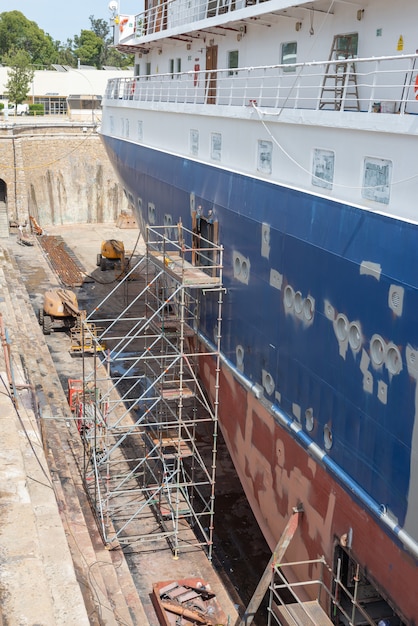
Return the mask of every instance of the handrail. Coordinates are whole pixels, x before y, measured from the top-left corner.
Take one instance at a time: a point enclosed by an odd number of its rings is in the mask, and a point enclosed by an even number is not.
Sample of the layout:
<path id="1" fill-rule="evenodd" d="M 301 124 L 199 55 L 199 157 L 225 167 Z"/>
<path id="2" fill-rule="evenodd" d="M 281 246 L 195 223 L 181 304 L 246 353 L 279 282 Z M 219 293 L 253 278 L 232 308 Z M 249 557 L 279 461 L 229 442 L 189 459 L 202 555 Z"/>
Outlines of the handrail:
<path id="1" fill-rule="evenodd" d="M 127 101 L 172 104 L 216 105 L 230 107 L 258 107 L 270 109 L 298 109 L 395 113 L 418 113 L 414 82 L 417 54 L 407 55 L 343 59 L 334 61 L 314 61 L 289 65 L 282 64 L 252 67 L 144 75 L 132 79 L 122 78 L 113 78 L 108 83 L 104 99 L 122 105 Z"/>
<path id="2" fill-rule="evenodd" d="M 144 38 L 157 33 L 188 26 L 200 21 L 221 16 L 224 20 L 225 14 L 242 10 L 250 10 L 251 14 L 259 13 L 258 5 L 262 5 L 262 13 L 267 12 L 267 0 L 195 0 L 190 7 L 181 0 L 163 0 L 163 1 L 133 16 L 119 15 L 116 22 L 120 29 L 115 30 L 115 43 L 124 43 L 124 36 L 128 39 L 127 44 L 138 43 Z M 126 32 L 124 27 L 129 18 L 133 18 L 135 25 L 133 31 Z"/>

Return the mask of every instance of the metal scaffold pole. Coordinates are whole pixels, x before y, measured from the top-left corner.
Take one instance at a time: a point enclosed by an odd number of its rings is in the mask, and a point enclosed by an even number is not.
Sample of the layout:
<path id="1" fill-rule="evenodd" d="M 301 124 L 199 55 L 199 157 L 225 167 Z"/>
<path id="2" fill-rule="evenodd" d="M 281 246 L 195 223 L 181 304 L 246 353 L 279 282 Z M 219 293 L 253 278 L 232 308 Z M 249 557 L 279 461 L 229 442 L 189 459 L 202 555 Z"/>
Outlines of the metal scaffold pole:
<path id="1" fill-rule="evenodd" d="M 85 452 L 83 481 L 98 520 L 103 540 L 110 546 L 162 540 L 168 542 L 175 557 L 193 547 L 202 546 L 212 558 L 218 419 L 221 335 L 223 290 L 222 283 L 222 247 L 184 228 L 181 223 L 174 227 L 149 227 L 147 231 L 146 252 L 112 291 L 96 308 L 86 321 L 102 329 L 97 341 L 106 346 L 106 352 L 95 352 L 93 370 L 83 377 L 84 414 L 82 433 Z M 214 362 L 215 382 L 209 396 L 199 381 L 199 368 L 207 358 Z M 203 341 L 201 332 L 202 320 L 204 325 L 213 329 L 215 344 Z"/>

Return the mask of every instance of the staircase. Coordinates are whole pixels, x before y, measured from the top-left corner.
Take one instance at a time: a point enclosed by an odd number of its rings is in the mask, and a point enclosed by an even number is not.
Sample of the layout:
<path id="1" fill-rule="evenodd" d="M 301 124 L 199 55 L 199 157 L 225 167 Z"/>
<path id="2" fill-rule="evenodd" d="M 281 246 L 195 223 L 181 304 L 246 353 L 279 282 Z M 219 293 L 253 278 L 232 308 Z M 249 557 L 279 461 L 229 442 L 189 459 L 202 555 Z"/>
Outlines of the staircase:
<path id="1" fill-rule="evenodd" d="M 0 238 L 7 237 L 9 237 L 9 227 L 8 220 L 7 205 L 5 201 L 0 201 Z"/>
<path id="2" fill-rule="evenodd" d="M 46 597 L 50 603 L 51 621 L 44 620 L 44 615 L 39 616 L 43 624 L 64 626 L 88 624 L 116 626 L 122 623 L 134 626 L 146 626 L 148 622 L 124 557 L 120 551 L 109 551 L 103 545 L 81 481 L 78 460 L 83 456 L 80 439 L 58 376 L 15 260 L 6 250 L 0 247 L 0 282 L 2 294 L 0 309 L 11 340 L 12 359 L 16 371 L 21 370 L 34 391 L 44 452 L 48 465 L 43 482 L 48 483 L 55 497 L 56 516 L 63 526 L 56 524 L 46 528 L 45 517 L 49 517 L 44 500 L 35 496 L 40 484 L 30 479 L 34 471 L 27 469 L 27 485 L 32 498 L 33 542 L 37 542 L 40 557 L 32 556 L 31 571 L 39 567 L 44 573 L 33 581 L 36 598 Z M 14 602 L 20 610 L 23 592 L 15 598 L 7 597 L 11 616 Z M 58 532 L 67 543 L 63 554 L 54 543 Z M 35 248 L 30 248 L 21 253 L 34 254 Z M 39 435 L 35 426 L 34 433 L 40 442 Z M 41 584 L 47 585 L 48 589 L 44 591 Z M 0 452 L 5 443 L 0 441 Z M 43 458 L 41 446 L 38 455 Z M 31 604 L 36 607 L 38 601 Z"/>

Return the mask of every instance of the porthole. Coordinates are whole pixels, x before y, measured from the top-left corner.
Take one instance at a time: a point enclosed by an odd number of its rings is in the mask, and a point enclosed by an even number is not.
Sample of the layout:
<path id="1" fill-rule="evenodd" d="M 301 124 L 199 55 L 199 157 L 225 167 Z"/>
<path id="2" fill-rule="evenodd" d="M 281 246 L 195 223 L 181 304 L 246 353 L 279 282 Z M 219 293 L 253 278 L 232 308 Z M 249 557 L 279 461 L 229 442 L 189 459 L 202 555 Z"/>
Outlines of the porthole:
<path id="1" fill-rule="evenodd" d="M 155 205 L 152 203 L 148 203 L 148 223 L 151 225 L 155 225 L 156 215 Z"/>
<path id="2" fill-rule="evenodd" d="M 262 236 L 264 243 L 269 244 L 270 242 L 270 227 L 266 225 L 263 225 L 262 234 Z"/>
<path id="3" fill-rule="evenodd" d="M 308 296 L 305 300 L 303 306 L 303 314 L 304 318 L 308 321 L 312 320 L 314 313 L 314 301 L 312 297 Z"/>
<path id="4" fill-rule="evenodd" d="M 349 325 L 348 320 L 346 316 L 342 314 L 338 314 L 335 324 L 335 330 L 337 337 L 340 341 L 345 341 L 347 338 L 349 329 Z"/>
<path id="5" fill-rule="evenodd" d="M 247 280 L 248 278 L 248 265 L 246 261 L 244 260 L 243 259 L 241 266 L 242 276 L 244 280 Z"/>
<path id="6" fill-rule="evenodd" d="M 373 335 L 371 342 L 371 349 L 370 347 L 371 357 L 373 362 L 376 366 L 380 366 L 384 362 L 386 351 L 386 347 L 385 343 L 382 338 L 378 335 Z"/>
<path id="7" fill-rule="evenodd" d="M 299 291 L 295 293 L 294 300 L 295 311 L 298 315 L 301 314 L 303 307 L 303 300 L 302 295 L 300 291 Z"/>
<path id="8" fill-rule="evenodd" d="M 355 323 L 351 323 L 349 328 L 348 339 L 350 345 L 353 350 L 357 350 L 360 348 L 361 344 L 361 334 L 360 327 Z"/>
<path id="9" fill-rule="evenodd" d="M 312 408 L 308 408 L 305 412 L 305 425 L 308 432 L 312 431 L 314 427 L 314 421 L 313 410 Z"/>
<path id="10" fill-rule="evenodd" d="M 164 217 L 164 226 L 171 226 L 172 224 L 172 216 L 169 214 L 165 214 Z"/>
<path id="11" fill-rule="evenodd" d="M 333 443 L 333 439 L 332 432 L 328 426 L 324 426 L 324 443 L 325 447 L 327 450 L 331 449 Z"/>
<path id="12" fill-rule="evenodd" d="M 236 361 L 238 366 L 242 366 L 244 361 L 244 348 L 240 345 L 239 344 L 236 348 Z"/>
<path id="13" fill-rule="evenodd" d="M 295 294 L 293 288 L 289 285 L 288 284 L 285 288 L 284 293 L 284 303 L 286 308 L 290 309 L 293 307 Z"/>
<path id="14" fill-rule="evenodd" d="M 234 262 L 234 272 L 236 276 L 239 276 L 241 273 L 242 268 L 242 264 L 240 258 L 237 256 L 236 255 Z"/>
<path id="15" fill-rule="evenodd" d="M 393 309 L 398 309 L 400 306 L 402 299 L 400 294 L 399 291 L 395 290 L 393 290 L 391 294 L 391 301 Z"/>
<path id="16" fill-rule="evenodd" d="M 402 364 L 401 355 L 399 350 L 396 346 L 392 345 L 387 348 L 386 365 L 389 372 L 395 375 L 399 373 L 402 368 Z"/>
<path id="17" fill-rule="evenodd" d="M 264 372 L 263 379 L 263 385 L 267 393 L 270 395 L 274 392 L 275 386 L 273 378 L 270 373 L 266 372 Z"/>
<path id="18" fill-rule="evenodd" d="M 416 353 L 413 351 L 411 351 L 409 357 L 411 364 L 414 364 L 416 360 Z"/>

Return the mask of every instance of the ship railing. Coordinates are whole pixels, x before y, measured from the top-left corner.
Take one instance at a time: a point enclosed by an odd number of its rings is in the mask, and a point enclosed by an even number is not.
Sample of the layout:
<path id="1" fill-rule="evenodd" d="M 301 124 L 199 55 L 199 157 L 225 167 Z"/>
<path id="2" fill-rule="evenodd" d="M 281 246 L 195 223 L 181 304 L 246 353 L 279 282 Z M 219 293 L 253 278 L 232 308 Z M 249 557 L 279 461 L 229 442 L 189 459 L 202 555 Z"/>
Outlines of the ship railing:
<path id="1" fill-rule="evenodd" d="M 134 43 L 140 43 L 142 38 L 162 32 L 174 29 L 208 19 L 223 16 L 230 12 L 251 7 L 252 15 L 258 5 L 263 5 L 263 12 L 266 12 L 266 4 L 268 0 L 199 0 L 192 2 L 185 0 L 165 0 L 134 16 Z M 124 34 L 123 19 L 129 16 L 119 16 L 121 27 L 115 31 L 117 42 L 123 43 Z M 132 43 L 132 34 L 128 33 L 129 43 Z"/>
<path id="2" fill-rule="evenodd" d="M 157 74 L 132 78 L 112 78 L 107 85 L 105 99 L 112 100 L 172 104 L 216 105 L 230 107 L 258 107 L 270 109 L 305 109 L 331 111 L 359 111 L 371 113 L 418 113 L 417 61 L 418 54 L 373 58 L 361 58 L 332 61 L 286 64 L 253 67 Z"/>
<path id="3" fill-rule="evenodd" d="M 362 581 L 358 567 L 354 581 L 354 587 L 349 587 L 344 584 L 341 573 L 342 569 L 341 559 L 337 560 L 334 573 L 324 558 L 287 563 L 279 563 L 274 565 L 269 589 L 268 626 L 275 624 L 281 624 L 283 619 L 287 617 L 286 623 L 293 623 L 297 626 L 302 623 L 312 623 L 312 603 L 316 603 L 314 615 L 317 619 L 321 608 L 325 616 L 327 611 L 338 617 L 342 623 L 352 626 L 359 623 L 371 626 L 375 626 L 376 622 L 371 616 L 362 602 L 362 596 L 359 590 Z"/>

